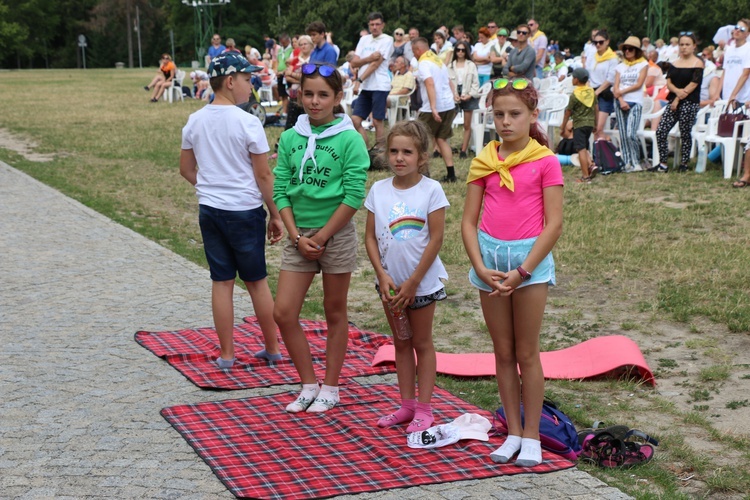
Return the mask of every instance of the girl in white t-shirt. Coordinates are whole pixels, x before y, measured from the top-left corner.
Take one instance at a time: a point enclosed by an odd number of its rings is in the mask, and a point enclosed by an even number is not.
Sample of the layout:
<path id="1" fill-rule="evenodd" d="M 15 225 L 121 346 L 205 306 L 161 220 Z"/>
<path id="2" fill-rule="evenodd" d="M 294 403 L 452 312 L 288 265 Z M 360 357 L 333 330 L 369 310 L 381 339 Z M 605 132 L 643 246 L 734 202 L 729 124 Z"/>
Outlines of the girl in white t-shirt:
<path id="1" fill-rule="evenodd" d="M 427 169 L 431 148 L 430 133 L 420 121 L 404 121 L 394 125 L 387 138 L 387 153 L 390 166 L 396 176 L 376 182 L 368 193 L 364 206 L 368 209 L 365 241 L 367 253 L 376 273 L 376 285 L 394 336 L 397 374 L 402 402 L 400 407 L 395 413 L 382 417 L 376 424 L 382 428 L 410 422 L 406 432 L 419 432 L 428 429 L 434 422 L 430 403 L 436 376 L 436 356 L 432 338 L 432 327 L 436 301 L 445 299 L 446 295 L 441 279 L 448 279 L 447 273 L 438 255 L 444 238 L 445 210 L 449 203 L 439 182 L 421 175 Z M 412 332 L 411 338 L 400 338 L 394 318 L 405 313 Z M 418 384 L 418 399 L 415 393 L 415 377 Z"/>
<path id="2" fill-rule="evenodd" d="M 615 110 L 621 142 L 621 150 L 625 164 L 625 172 L 642 171 L 640 158 L 641 154 L 640 143 L 637 134 L 641 119 L 644 94 L 643 90 L 648 70 L 648 63 L 643 56 L 640 38 L 631 35 L 620 47 L 624 55 L 623 61 L 615 67 L 615 79 L 613 87 L 613 94 L 615 98 Z"/>

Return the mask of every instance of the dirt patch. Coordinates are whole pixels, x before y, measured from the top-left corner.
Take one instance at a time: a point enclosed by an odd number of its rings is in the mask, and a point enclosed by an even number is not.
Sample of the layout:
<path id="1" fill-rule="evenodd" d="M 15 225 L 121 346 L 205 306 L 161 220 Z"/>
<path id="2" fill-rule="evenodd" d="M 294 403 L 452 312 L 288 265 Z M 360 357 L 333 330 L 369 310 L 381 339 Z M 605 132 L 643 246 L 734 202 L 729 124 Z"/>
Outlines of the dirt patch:
<path id="1" fill-rule="evenodd" d="M 0 128 L 0 148 L 8 149 L 22 156 L 29 161 L 38 162 L 49 162 L 54 160 L 57 155 L 51 154 L 46 154 L 38 153 L 33 150 L 39 146 L 33 140 L 21 137 L 12 133 L 5 129 Z"/>

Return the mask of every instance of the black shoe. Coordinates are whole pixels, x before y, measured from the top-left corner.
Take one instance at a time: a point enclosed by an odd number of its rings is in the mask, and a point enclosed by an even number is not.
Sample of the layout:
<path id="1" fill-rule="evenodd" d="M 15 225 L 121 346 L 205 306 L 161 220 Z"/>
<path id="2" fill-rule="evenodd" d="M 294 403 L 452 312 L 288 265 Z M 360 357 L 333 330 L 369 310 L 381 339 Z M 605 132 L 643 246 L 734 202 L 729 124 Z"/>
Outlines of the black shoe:
<path id="1" fill-rule="evenodd" d="M 436 151 L 434 151 L 432 155 L 433 158 L 440 158 L 441 156 L 440 152 Z"/>
<path id="2" fill-rule="evenodd" d="M 457 147 L 453 147 L 452 149 L 452 153 L 454 154 L 458 154 L 459 153 L 459 149 Z"/>
<path id="3" fill-rule="evenodd" d="M 149 91 L 150 91 L 149 87 L 148 86 L 144 86 L 144 90 Z"/>
<path id="4" fill-rule="evenodd" d="M 467 152 L 465 151 L 460 151 L 459 156 L 460 159 L 466 159 L 467 157 Z"/>
<path id="5" fill-rule="evenodd" d="M 680 173 L 684 173 L 688 172 L 689 168 L 687 165 L 680 165 L 678 169 L 679 174 Z"/>
<path id="6" fill-rule="evenodd" d="M 453 183 L 457 182 L 457 180 L 456 176 L 447 176 L 447 175 L 441 179 L 441 182 L 448 183 Z"/>

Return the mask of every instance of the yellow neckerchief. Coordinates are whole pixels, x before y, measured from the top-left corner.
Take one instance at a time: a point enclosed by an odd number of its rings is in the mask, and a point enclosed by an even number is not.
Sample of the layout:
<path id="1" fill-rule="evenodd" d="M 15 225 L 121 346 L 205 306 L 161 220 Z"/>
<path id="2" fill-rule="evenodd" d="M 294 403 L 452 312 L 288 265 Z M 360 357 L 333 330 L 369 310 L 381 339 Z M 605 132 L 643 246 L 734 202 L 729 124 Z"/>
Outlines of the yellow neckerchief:
<path id="1" fill-rule="evenodd" d="M 546 36 L 543 31 L 539 30 L 538 30 L 535 35 L 528 39 L 529 43 L 534 41 L 540 36 Z"/>
<path id="2" fill-rule="evenodd" d="M 587 107 L 591 107 L 593 105 L 595 98 L 595 91 L 586 84 L 582 84 L 584 85 L 575 86 L 573 92 L 576 98 L 583 104 Z"/>
<path id="3" fill-rule="evenodd" d="M 498 147 L 502 144 L 498 141 L 492 141 L 481 151 L 479 155 L 472 160 L 468 176 L 467 183 L 479 179 L 496 172 L 500 175 L 500 187 L 507 186 L 509 190 L 514 191 L 514 182 L 510 173 L 510 169 L 520 164 L 532 162 L 555 154 L 550 149 L 542 145 L 532 138 L 529 138 L 529 142 L 522 150 L 511 153 L 505 160 L 498 159 Z"/>
<path id="4" fill-rule="evenodd" d="M 554 70 L 556 71 L 565 66 L 565 61 L 563 61 L 558 64 L 554 66 Z"/>
<path id="5" fill-rule="evenodd" d="M 610 48 L 612 47 L 608 47 L 606 51 L 601 55 L 597 52 L 596 51 L 595 58 L 597 64 L 617 57 L 616 53 Z"/>
<path id="6" fill-rule="evenodd" d="M 623 59 L 623 63 L 627 65 L 628 66 L 632 66 L 639 63 L 644 62 L 646 61 L 644 57 L 640 57 L 640 58 L 633 61 L 632 62 L 627 60 L 628 59 Z"/>
<path id="7" fill-rule="evenodd" d="M 437 54 L 428 49 L 419 57 L 418 62 L 420 63 L 424 61 L 429 61 L 435 64 L 439 67 L 443 67 L 443 62 L 441 58 L 439 58 Z"/>

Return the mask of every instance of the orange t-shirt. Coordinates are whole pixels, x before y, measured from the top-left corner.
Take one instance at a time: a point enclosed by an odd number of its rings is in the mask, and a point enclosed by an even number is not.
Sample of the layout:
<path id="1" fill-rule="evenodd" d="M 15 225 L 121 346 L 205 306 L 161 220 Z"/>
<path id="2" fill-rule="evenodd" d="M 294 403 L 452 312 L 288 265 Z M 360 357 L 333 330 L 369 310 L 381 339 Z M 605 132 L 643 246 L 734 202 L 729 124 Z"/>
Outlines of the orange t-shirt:
<path id="1" fill-rule="evenodd" d="M 166 79 L 169 79 L 173 70 L 176 70 L 176 66 L 173 61 L 169 61 L 166 63 L 161 65 L 160 68 Z"/>

